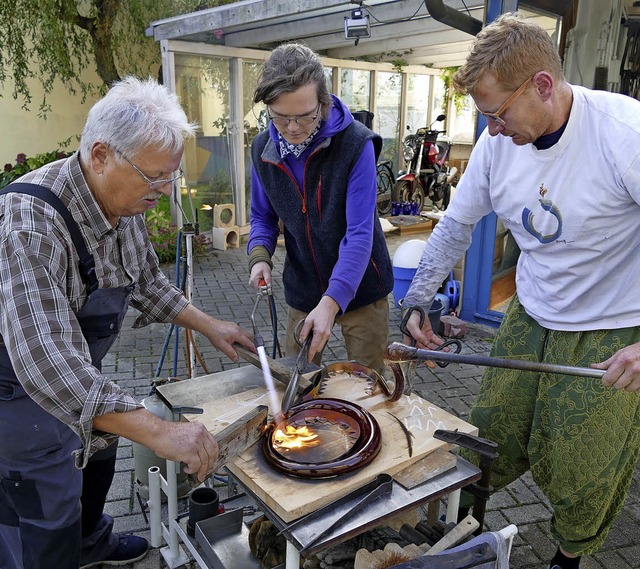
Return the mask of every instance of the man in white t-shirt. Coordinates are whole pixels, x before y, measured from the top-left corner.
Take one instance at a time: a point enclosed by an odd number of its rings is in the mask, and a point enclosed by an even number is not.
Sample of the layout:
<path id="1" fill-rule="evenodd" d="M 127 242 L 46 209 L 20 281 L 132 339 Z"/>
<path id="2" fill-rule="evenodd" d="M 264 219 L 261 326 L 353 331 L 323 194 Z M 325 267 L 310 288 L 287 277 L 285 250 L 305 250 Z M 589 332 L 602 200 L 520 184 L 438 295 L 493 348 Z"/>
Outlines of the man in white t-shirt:
<path id="1" fill-rule="evenodd" d="M 430 238 L 403 306 L 428 308 L 438 288 L 470 244 L 473 228 L 484 215 L 494 211 L 510 230 L 521 251 L 516 272 L 516 294 L 505 315 L 492 349 L 493 356 L 606 369 L 602 380 L 501 369 L 487 369 L 469 420 L 480 429 L 480 436 L 496 441 L 500 455 L 493 468 L 492 485 L 499 490 L 529 470 L 553 507 L 551 530 L 560 547 L 550 562 L 551 569 L 576 569 L 582 556 L 599 550 L 623 505 L 640 453 L 640 263 L 637 259 L 640 241 L 640 102 L 629 97 L 570 85 L 565 81 L 558 52 L 543 27 L 507 13 L 479 32 L 467 61 L 453 77 L 456 90 L 471 95 L 479 112 L 488 118 L 488 126 L 478 140 L 452 202 Z M 433 348 L 443 342 L 431 329 L 428 318 L 420 331 L 418 314 L 413 314 L 407 326 L 420 347 Z"/>

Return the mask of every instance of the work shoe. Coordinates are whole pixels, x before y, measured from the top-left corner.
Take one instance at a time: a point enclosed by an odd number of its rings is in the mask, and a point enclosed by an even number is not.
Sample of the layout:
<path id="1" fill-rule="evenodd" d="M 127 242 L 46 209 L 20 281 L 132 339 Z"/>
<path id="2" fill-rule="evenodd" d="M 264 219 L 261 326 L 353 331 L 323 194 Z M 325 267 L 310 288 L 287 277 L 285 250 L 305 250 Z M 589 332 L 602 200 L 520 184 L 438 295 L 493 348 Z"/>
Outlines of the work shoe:
<path id="1" fill-rule="evenodd" d="M 144 538 L 132 535 L 123 534 L 118 536 L 119 542 L 115 549 L 110 553 L 106 559 L 94 562 L 81 566 L 80 569 L 85 569 L 99 565 L 112 566 L 116 566 L 123 565 L 135 562 L 145 557 L 149 549 L 148 541 Z"/>

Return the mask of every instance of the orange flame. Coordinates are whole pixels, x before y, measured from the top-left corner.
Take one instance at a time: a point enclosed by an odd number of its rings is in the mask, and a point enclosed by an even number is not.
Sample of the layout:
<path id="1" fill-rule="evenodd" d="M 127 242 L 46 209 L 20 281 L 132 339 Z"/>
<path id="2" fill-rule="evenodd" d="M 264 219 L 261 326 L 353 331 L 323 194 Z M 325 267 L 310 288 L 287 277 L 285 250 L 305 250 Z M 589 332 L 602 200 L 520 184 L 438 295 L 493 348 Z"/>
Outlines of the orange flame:
<path id="1" fill-rule="evenodd" d="M 273 441 L 276 446 L 281 448 L 294 449 L 313 446 L 319 444 L 318 435 L 306 426 L 296 427 L 287 423 L 283 430 L 278 428 L 273 436 Z"/>

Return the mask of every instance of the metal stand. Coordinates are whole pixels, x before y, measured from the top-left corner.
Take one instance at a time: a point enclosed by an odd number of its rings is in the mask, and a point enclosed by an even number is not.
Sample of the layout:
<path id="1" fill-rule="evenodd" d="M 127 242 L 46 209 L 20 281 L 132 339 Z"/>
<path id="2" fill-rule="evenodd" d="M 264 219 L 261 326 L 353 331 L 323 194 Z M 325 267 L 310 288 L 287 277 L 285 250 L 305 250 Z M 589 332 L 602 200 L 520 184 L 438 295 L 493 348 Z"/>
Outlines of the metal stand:
<path id="1" fill-rule="evenodd" d="M 185 545 L 199 566 L 204 569 L 209 567 L 179 523 L 178 515 L 177 477 L 180 467 L 180 462 L 166 460 L 166 479 L 161 475 L 159 467 L 155 466 L 149 468 L 148 474 L 149 480 L 149 518 L 152 547 L 157 548 L 161 546 L 163 538 L 168 545 L 160 550 L 167 566 L 171 569 L 181 566 L 189 562 L 189 558 L 180 545 L 180 541 Z M 161 517 L 161 491 L 167 496 L 168 514 L 168 524 L 163 524 Z M 180 413 L 173 412 L 167 407 L 165 419 L 178 422 Z M 188 409 L 190 413 L 198 409 Z"/>
<path id="2" fill-rule="evenodd" d="M 193 280 L 193 236 L 199 234 L 198 212 L 193 206 L 190 190 L 187 185 L 188 197 L 194 222 L 190 221 L 181 205 L 181 198 L 179 197 L 180 187 L 174 183 L 172 199 L 172 205 L 175 205 L 177 211 L 178 223 L 182 222 L 182 227 L 178 234 L 176 248 L 176 286 L 180 288 L 188 301 L 192 302 Z M 195 374 L 196 356 L 205 373 L 209 372 L 196 346 L 192 330 L 185 329 L 186 353 L 186 360 L 188 371 L 187 378 L 193 378 Z M 167 334 L 156 369 L 156 377 L 160 376 L 161 370 L 172 334 L 176 330 L 174 349 L 173 376 L 177 376 L 178 349 L 179 345 L 178 327 L 172 323 Z M 184 236 L 184 242 L 185 256 L 182 255 L 182 242 Z"/>
<path id="3" fill-rule="evenodd" d="M 188 301 L 192 302 L 193 280 L 193 238 L 197 231 L 191 224 L 185 224 L 178 234 L 176 269 L 176 286 L 180 288 Z M 163 363 L 166 356 L 169 344 L 174 331 L 176 332 L 174 344 L 173 376 L 177 376 L 178 353 L 179 343 L 179 326 L 171 324 L 167 334 L 155 372 L 156 377 L 160 377 Z M 197 355 L 205 373 L 209 373 L 195 345 L 195 341 L 191 330 L 185 329 L 186 350 L 187 358 L 188 378 L 194 377 L 194 373 Z M 183 236 L 185 244 L 185 256 L 181 255 Z"/>
<path id="4" fill-rule="evenodd" d="M 163 538 L 168 545 L 160 550 L 162 556 L 169 568 L 173 569 L 186 564 L 190 561 L 184 550 L 180 545 L 180 541 L 186 546 L 198 566 L 204 569 L 209 568 L 206 563 L 179 523 L 178 519 L 177 502 L 176 468 L 179 464 L 167 459 L 167 479 L 165 480 L 160 473 L 158 467 L 150 467 L 149 472 L 149 499 L 151 542 L 152 547 L 157 548 L 161 546 Z M 161 519 L 161 492 L 166 493 L 168 506 L 168 524 L 164 524 Z"/>

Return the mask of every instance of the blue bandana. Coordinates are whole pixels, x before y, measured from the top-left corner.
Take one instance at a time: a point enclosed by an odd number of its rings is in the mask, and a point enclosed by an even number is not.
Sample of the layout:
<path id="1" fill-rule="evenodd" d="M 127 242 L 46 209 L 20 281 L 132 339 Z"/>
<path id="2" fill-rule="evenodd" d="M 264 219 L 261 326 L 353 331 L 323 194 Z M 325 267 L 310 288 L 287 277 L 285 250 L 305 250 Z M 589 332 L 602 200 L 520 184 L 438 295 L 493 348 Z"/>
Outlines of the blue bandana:
<path id="1" fill-rule="evenodd" d="M 299 144 L 292 144 L 286 141 L 278 130 L 278 137 L 281 157 L 284 158 L 287 154 L 292 153 L 297 159 L 304 152 L 320 129 L 321 124 L 319 122 L 316 127 L 305 141 Z"/>

